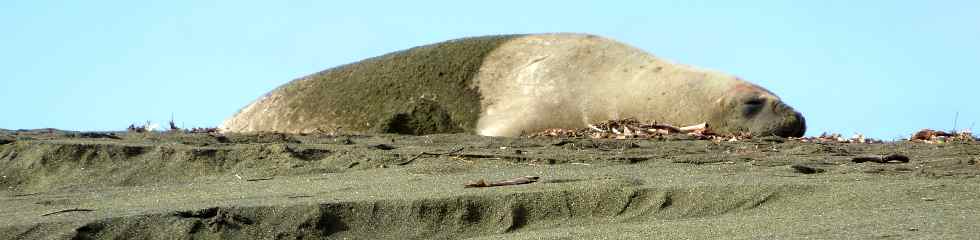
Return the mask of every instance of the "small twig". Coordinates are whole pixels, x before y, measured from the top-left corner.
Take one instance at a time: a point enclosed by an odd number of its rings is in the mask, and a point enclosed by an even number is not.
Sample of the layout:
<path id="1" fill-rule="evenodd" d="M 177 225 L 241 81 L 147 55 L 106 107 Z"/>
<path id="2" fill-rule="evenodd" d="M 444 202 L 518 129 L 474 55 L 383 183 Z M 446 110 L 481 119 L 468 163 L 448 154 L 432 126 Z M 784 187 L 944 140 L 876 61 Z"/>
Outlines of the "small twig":
<path id="1" fill-rule="evenodd" d="M 271 180 L 274 178 L 272 177 L 267 177 L 265 178 L 258 178 L 246 179 L 246 181 L 254 182 L 259 181 Z"/>
<path id="2" fill-rule="evenodd" d="M 422 157 L 423 156 L 437 156 L 454 154 L 460 152 L 465 148 L 461 147 L 456 149 L 455 149 L 445 153 L 436 153 L 422 152 L 410 159 L 404 162 L 396 164 L 397 165 L 406 165 Z"/>
<path id="3" fill-rule="evenodd" d="M 482 179 L 472 182 L 464 184 L 464 188 L 489 187 L 516 185 L 527 184 L 537 182 L 540 177 L 536 176 L 523 176 L 525 177 L 520 177 L 508 180 L 497 181 L 493 182 L 489 182 L 489 183 Z"/>
<path id="4" fill-rule="evenodd" d="M 87 212 L 96 211 L 93 209 L 73 208 L 71 209 L 66 209 L 48 213 L 41 215 L 42 216 L 48 216 L 62 213 L 73 212 Z"/>
<path id="5" fill-rule="evenodd" d="M 313 196 L 307 195 L 297 195 L 295 196 L 288 196 L 286 197 L 290 199 L 301 198 L 308 198 Z"/>
<path id="6" fill-rule="evenodd" d="M 360 162 L 352 162 L 348 164 L 346 168 L 352 168 L 360 164 Z"/>
<path id="7" fill-rule="evenodd" d="M 20 197 L 36 195 L 41 194 L 39 193 L 26 193 L 22 194 L 16 194 L 12 196 L 14 197 Z"/>
<path id="8" fill-rule="evenodd" d="M 958 110 L 955 114 L 953 122 L 953 127 L 952 132 L 957 132 L 957 126 L 959 113 Z"/>

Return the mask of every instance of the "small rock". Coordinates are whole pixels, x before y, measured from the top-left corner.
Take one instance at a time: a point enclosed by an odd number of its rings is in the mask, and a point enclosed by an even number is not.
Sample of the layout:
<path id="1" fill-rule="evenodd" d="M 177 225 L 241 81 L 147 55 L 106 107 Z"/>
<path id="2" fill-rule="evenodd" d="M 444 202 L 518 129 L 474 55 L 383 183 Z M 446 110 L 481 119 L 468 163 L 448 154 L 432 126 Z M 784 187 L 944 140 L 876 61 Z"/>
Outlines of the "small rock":
<path id="1" fill-rule="evenodd" d="M 904 155 L 898 154 L 890 154 L 881 158 L 886 162 L 895 161 L 906 163 L 910 162 L 910 158 Z"/>

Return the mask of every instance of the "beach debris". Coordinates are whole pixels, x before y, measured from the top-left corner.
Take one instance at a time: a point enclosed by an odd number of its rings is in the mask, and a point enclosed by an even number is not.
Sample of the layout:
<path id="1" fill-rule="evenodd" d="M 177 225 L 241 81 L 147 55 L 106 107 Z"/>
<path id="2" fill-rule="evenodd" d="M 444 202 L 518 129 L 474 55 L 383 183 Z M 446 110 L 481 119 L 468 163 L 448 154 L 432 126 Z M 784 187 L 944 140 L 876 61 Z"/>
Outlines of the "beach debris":
<path id="1" fill-rule="evenodd" d="M 711 132 L 707 123 L 702 123 L 689 126 L 679 127 L 667 124 L 652 122 L 654 123 L 644 123 L 639 121 L 634 118 L 625 118 L 627 119 L 612 120 L 586 125 L 585 128 L 572 129 L 562 128 L 553 128 L 545 129 L 539 132 L 522 135 L 530 138 L 539 137 L 582 138 L 605 139 L 647 139 L 661 137 L 672 134 L 685 134 L 700 140 L 733 141 L 750 138 L 751 134 L 741 134 L 730 136 L 723 136 Z"/>
<path id="2" fill-rule="evenodd" d="M 465 148 L 461 147 L 460 147 L 445 153 L 438 153 L 422 152 L 413 157 L 406 161 L 401 163 L 396 164 L 398 165 L 406 165 L 424 156 L 437 156 L 455 154 L 460 152 Z"/>
<path id="3" fill-rule="evenodd" d="M 818 168 L 801 164 L 796 164 L 791 166 L 792 169 L 799 173 L 806 174 L 812 174 L 825 172 L 825 169 Z"/>
<path id="4" fill-rule="evenodd" d="M 168 129 L 166 129 L 167 132 L 176 133 L 176 132 L 195 133 L 218 133 L 219 129 L 216 127 L 196 127 L 189 129 L 185 129 L 179 128 L 175 122 L 172 117 L 168 122 Z M 129 125 L 126 130 L 129 132 L 143 133 L 144 132 L 150 132 L 160 129 L 160 125 L 147 120 L 144 125 L 132 124 Z"/>
<path id="5" fill-rule="evenodd" d="M 172 132 L 177 132 L 181 130 L 180 128 L 176 126 L 176 124 L 173 119 L 173 115 L 168 123 L 169 127 L 169 131 Z"/>
<path id="6" fill-rule="evenodd" d="M 47 216 L 59 214 L 63 213 L 74 212 L 88 212 L 95 211 L 94 209 L 76 208 L 72 208 L 70 209 L 66 209 L 43 214 L 40 216 Z"/>
<path id="7" fill-rule="evenodd" d="M 852 137 L 848 138 L 843 137 L 843 135 L 838 133 L 828 133 L 824 132 L 820 136 L 812 137 L 789 138 L 804 142 L 829 143 L 863 143 L 867 144 L 876 143 L 882 143 L 885 142 L 879 139 L 869 138 L 860 133 L 855 133 Z"/>
<path id="8" fill-rule="evenodd" d="M 705 123 L 702 123 L 694 125 L 683 127 L 678 128 L 679 131 L 683 133 L 689 133 L 691 132 L 706 131 L 708 128 L 706 121 Z"/>
<path id="9" fill-rule="evenodd" d="M 127 131 L 132 132 L 145 132 L 145 128 L 142 126 L 138 126 L 134 124 L 132 124 L 127 127 Z"/>
<path id="10" fill-rule="evenodd" d="M 271 177 L 265 177 L 263 178 L 256 178 L 246 179 L 245 181 L 253 182 L 262 181 L 271 180 L 275 178 Z M 236 175 L 237 177 L 237 174 Z"/>
<path id="11" fill-rule="evenodd" d="M 218 128 L 214 127 L 206 127 L 202 128 L 198 127 L 193 127 L 195 128 L 192 128 L 187 132 L 192 133 L 219 133 L 219 132 Z"/>
<path id="12" fill-rule="evenodd" d="M 381 150 L 391 150 L 396 149 L 396 147 L 386 144 L 374 144 L 376 145 L 371 145 L 368 147 Z"/>
<path id="13" fill-rule="evenodd" d="M 488 182 L 483 179 L 467 183 L 463 186 L 466 188 L 489 187 L 508 186 L 513 185 L 517 185 L 533 183 L 538 181 L 540 177 L 536 176 L 524 176 L 511 179 L 507 180 L 495 181 Z"/>
<path id="14" fill-rule="evenodd" d="M 601 132 L 607 132 L 604 130 L 600 129 L 595 126 L 591 124 L 588 124 L 587 126 L 594 131 Z"/>
<path id="15" fill-rule="evenodd" d="M 127 128 L 128 133 L 129 132 L 133 132 L 140 133 L 153 131 L 157 126 L 157 125 L 149 121 L 148 121 L 143 125 L 130 124 Z"/>
<path id="16" fill-rule="evenodd" d="M 900 154 L 890 154 L 886 155 L 866 156 L 853 157 L 852 162 L 859 163 L 867 162 L 884 163 L 899 162 L 904 163 L 908 163 L 910 160 L 910 158 L 904 155 Z"/>
<path id="17" fill-rule="evenodd" d="M 40 192 L 35 192 L 31 193 L 27 193 L 11 195 L 14 197 L 18 197 L 31 196 L 40 194 Z M 3 178 L 6 178 L 6 176 L 3 176 Z"/>
<path id="18" fill-rule="evenodd" d="M 962 130 L 958 132 L 956 131 L 947 132 L 943 131 L 928 129 L 922 129 L 912 135 L 908 140 L 911 141 L 937 144 L 935 143 L 957 142 L 973 142 L 979 140 L 972 135 L 972 130 L 968 129 Z"/>

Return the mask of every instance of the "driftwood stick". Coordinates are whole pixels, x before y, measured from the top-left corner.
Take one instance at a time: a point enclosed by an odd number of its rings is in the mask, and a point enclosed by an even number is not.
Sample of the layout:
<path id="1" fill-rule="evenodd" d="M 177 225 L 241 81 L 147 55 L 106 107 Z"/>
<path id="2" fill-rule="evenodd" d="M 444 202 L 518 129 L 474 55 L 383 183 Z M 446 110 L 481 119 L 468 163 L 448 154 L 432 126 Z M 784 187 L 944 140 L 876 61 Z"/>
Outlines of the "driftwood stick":
<path id="1" fill-rule="evenodd" d="M 684 127 L 677 128 L 681 132 L 692 132 L 707 129 L 707 123 L 702 123 L 698 124 Z"/>
<path id="2" fill-rule="evenodd" d="M 33 193 L 27 193 L 19 194 L 11 195 L 14 197 L 20 197 L 36 195 L 41 194 L 37 192 Z"/>
<path id="3" fill-rule="evenodd" d="M 42 216 L 48 216 L 62 213 L 73 212 L 87 212 L 96 211 L 93 209 L 73 208 L 71 209 L 66 209 L 52 212 L 41 215 Z"/>
<path id="4" fill-rule="evenodd" d="M 512 185 L 516 185 L 527 184 L 537 182 L 540 177 L 536 176 L 522 176 L 524 177 L 513 178 L 515 179 L 497 181 L 489 182 L 484 181 L 486 180 L 481 179 L 474 182 L 467 183 L 463 186 L 466 188 L 487 187 L 507 186 Z"/>
<path id="5" fill-rule="evenodd" d="M 255 182 L 260 181 L 271 180 L 275 178 L 271 177 L 265 177 L 263 178 L 256 178 L 246 179 L 246 181 Z"/>
<path id="6" fill-rule="evenodd" d="M 399 163 L 396 165 L 406 165 L 422 157 L 423 156 L 437 156 L 454 154 L 460 152 L 465 148 L 461 147 L 457 148 L 445 153 L 438 153 L 422 152 L 413 157 L 405 162 Z"/>

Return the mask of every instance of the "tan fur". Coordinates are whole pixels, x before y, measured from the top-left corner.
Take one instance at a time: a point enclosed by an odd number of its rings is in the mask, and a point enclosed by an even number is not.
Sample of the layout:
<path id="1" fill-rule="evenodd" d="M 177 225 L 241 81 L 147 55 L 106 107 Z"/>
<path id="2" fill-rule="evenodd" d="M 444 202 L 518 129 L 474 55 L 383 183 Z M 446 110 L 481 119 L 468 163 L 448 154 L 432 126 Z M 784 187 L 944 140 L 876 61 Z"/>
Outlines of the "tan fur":
<path id="1" fill-rule="evenodd" d="M 708 121 L 722 99 L 734 91 L 756 94 L 778 101 L 778 97 L 759 87 L 729 75 L 673 63 L 659 59 L 641 50 L 616 41 L 592 35 L 574 34 L 548 34 L 521 37 L 504 44 L 488 56 L 476 79 L 482 95 L 484 111 L 477 125 L 479 134 L 495 136 L 515 136 L 523 132 L 555 127 L 569 128 L 582 127 L 591 122 L 631 117 L 646 121 L 657 121 L 683 125 Z"/>

